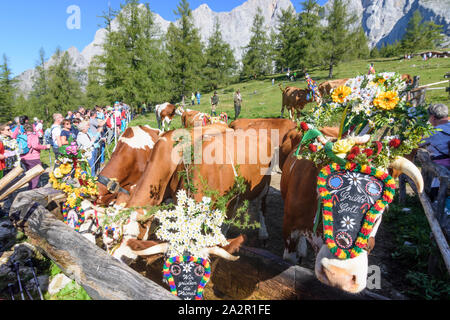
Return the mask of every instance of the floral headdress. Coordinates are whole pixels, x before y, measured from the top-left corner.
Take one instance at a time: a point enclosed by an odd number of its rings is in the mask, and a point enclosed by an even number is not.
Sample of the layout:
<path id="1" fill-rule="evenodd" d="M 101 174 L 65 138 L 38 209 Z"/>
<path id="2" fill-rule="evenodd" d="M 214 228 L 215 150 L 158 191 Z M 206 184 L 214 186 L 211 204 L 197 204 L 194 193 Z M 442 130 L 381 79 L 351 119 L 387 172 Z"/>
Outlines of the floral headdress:
<path id="1" fill-rule="evenodd" d="M 423 106 L 414 107 L 406 101 L 406 84 L 397 73 L 382 73 L 361 76 L 348 80 L 345 85 L 339 87 L 331 92 L 331 100 L 322 103 L 313 109 L 312 115 L 306 116 L 300 124 L 300 128 L 303 132 L 303 137 L 295 155 L 312 161 L 321 169 L 317 185 L 321 200 L 319 210 L 322 210 L 325 242 L 332 253 L 340 259 L 356 258 L 366 248 L 377 217 L 392 200 L 395 194 L 395 180 L 385 171 L 399 157 L 409 154 L 418 147 L 423 138 L 435 131 L 428 121 L 427 109 Z M 341 115 L 338 139 L 324 136 L 319 129 L 329 125 L 334 115 Z M 314 225 L 314 233 L 321 217 L 317 213 Z"/>
<path id="2" fill-rule="evenodd" d="M 312 114 L 305 117 L 300 125 L 304 135 L 301 145 L 297 151 L 296 155 L 311 160 L 321 166 L 334 162 L 343 165 L 348 161 L 386 169 L 393 160 L 398 156 L 409 154 L 418 147 L 423 138 L 429 136 L 434 130 L 428 120 L 428 114 L 425 106 L 413 107 L 406 99 L 407 84 L 402 79 L 400 74 L 394 73 L 381 73 L 377 74 L 365 75 L 348 80 L 346 84 L 336 89 L 331 92 L 331 100 L 325 101 L 313 109 Z M 342 114 L 338 140 L 333 142 L 328 138 L 323 136 L 318 129 L 330 124 L 335 114 Z"/>
<path id="3" fill-rule="evenodd" d="M 210 209 L 211 199 L 206 197 L 200 203 L 196 203 L 193 199 L 187 197 L 186 191 L 180 190 L 177 194 L 177 206 L 172 210 L 166 210 L 158 211 L 154 217 L 160 221 L 160 227 L 155 234 L 160 240 L 169 242 L 169 249 L 167 253 L 169 257 L 190 255 L 206 259 L 209 257 L 204 256 L 204 249 L 218 245 L 229 245 L 220 228 L 225 218 L 225 214 L 219 210 Z"/>

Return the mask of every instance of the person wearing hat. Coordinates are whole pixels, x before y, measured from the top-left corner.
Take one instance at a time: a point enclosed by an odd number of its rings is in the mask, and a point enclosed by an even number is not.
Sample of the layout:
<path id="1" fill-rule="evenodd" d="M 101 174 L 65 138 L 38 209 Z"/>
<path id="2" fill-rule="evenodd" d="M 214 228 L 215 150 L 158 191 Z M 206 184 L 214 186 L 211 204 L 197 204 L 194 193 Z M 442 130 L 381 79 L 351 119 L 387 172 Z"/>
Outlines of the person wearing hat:
<path id="1" fill-rule="evenodd" d="M 434 163 L 450 169 L 449 147 L 450 141 L 450 125 L 448 119 L 448 107 L 444 104 L 434 104 L 429 107 L 428 111 L 429 117 L 429 121 L 436 129 L 440 130 L 424 140 L 425 142 L 420 146 L 426 148 L 430 154 L 431 159 Z M 434 178 L 431 185 L 431 189 L 428 195 L 433 203 L 436 200 L 438 195 L 440 184 L 439 179 Z"/>
<path id="2" fill-rule="evenodd" d="M 436 132 L 425 140 L 425 145 L 430 153 L 431 155 L 431 160 L 436 163 L 450 169 L 449 147 L 450 137 L 450 125 L 448 119 L 448 107 L 444 104 L 434 104 L 429 107 L 428 111 L 429 117 L 429 121 L 436 129 L 441 130 Z"/>
<path id="3" fill-rule="evenodd" d="M 240 89 L 238 89 L 235 94 L 234 97 L 234 102 L 235 116 L 234 120 L 236 120 L 239 116 L 241 112 L 242 98 L 240 91 Z"/>
<path id="4" fill-rule="evenodd" d="M 213 96 L 211 98 L 211 116 L 217 116 L 217 114 L 216 110 L 219 103 L 219 97 L 217 93 L 217 91 L 215 91 Z"/>

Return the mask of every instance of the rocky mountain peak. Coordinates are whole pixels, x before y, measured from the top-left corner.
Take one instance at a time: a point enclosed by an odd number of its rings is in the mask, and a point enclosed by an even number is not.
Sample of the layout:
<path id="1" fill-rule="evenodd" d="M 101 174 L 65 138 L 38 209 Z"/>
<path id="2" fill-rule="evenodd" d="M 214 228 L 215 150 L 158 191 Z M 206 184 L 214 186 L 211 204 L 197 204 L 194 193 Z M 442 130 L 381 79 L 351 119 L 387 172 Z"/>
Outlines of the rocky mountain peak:
<path id="1" fill-rule="evenodd" d="M 407 25 L 415 10 L 419 10 L 425 20 L 431 20 L 438 24 L 444 25 L 444 33 L 450 38 L 450 0 L 348 0 L 347 9 L 355 13 L 358 18 L 357 24 L 361 23 L 369 40 L 370 47 L 379 46 L 385 43 L 391 43 L 403 37 Z M 260 8 L 265 21 L 265 28 L 269 34 L 278 24 L 278 17 L 282 11 L 291 8 L 295 10 L 291 0 L 248 0 L 229 12 L 215 12 L 206 4 L 202 4 L 192 12 L 194 24 L 200 31 L 201 39 L 205 44 L 213 32 L 216 19 L 219 21 L 223 38 L 233 49 L 237 60 L 241 60 L 245 48 L 251 37 L 251 30 L 254 18 L 258 8 Z M 104 28 L 96 32 L 93 42 L 86 46 L 81 53 L 74 47 L 68 49 L 69 54 L 75 62 L 76 68 L 83 69 L 87 67 L 92 60 L 94 56 L 102 54 L 102 45 L 105 41 L 107 32 Z M 19 87 L 26 93 L 31 90 L 32 83 L 31 79 L 35 70 L 28 70 L 16 78 L 20 81 Z M 164 19 L 154 12 L 154 21 L 159 27 L 161 34 L 165 34 L 171 22 Z M 329 0 L 324 7 L 326 15 L 330 10 L 333 0 Z M 118 23 L 117 18 L 112 21 L 112 30 L 118 30 Z M 45 66 L 51 65 L 54 61 L 50 59 Z"/>

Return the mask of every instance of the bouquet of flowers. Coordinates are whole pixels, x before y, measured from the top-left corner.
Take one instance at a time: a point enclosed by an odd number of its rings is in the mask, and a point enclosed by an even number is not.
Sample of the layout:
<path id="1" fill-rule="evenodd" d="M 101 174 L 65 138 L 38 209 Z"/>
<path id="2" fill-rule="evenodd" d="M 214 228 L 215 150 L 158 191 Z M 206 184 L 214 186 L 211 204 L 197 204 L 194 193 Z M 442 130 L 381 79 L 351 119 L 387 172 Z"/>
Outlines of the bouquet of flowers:
<path id="1" fill-rule="evenodd" d="M 85 157 L 83 151 L 78 148 L 76 143 L 72 142 L 69 146 L 64 146 L 60 148 L 60 154 L 55 161 L 55 168 L 50 174 L 50 181 L 54 189 L 63 191 L 68 196 L 63 210 L 65 221 L 67 224 L 67 215 L 74 214 L 69 211 L 74 210 L 80 214 L 80 220 L 75 223 L 76 231 L 83 220 L 84 215 L 81 209 L 81 204 L 84 199 L 98 195 L 98 189 L 96 181 L 96 178 L 92 177 L 87 159 Z"/>
<path id="2" fill-rule="evenodd" d="M 3 143 L 5 151 L 6 163 L 6 170 L 10 170 L 16 167 L 20 166 L 21 160 L 18 153 L 18 145 L 17 140 L 13 139 L 9 138 L 11 137 L 0 136 L 0 141 Z"/>
<path id="3" fill-rule="evenodd" d="M 347 161 L 386 169 L 396 157 L 408 154 L 418 147 L 423 138 L 432 134 L 435 130 L 428 121 L 428 114 L 425 106 L 412 107 L 406 100 L 406 91 L 407 85 L 398 73 L 381 73 L 377 74 L 365 75 L 348 80 L 346 84 L 332 91 L 330 101 L 326 101 L 314 108 L 312 114 L 305 117 L 299 127 L 304 133 L 303 139 L 296 155 L 310 160 L 319 165 L 325 165 L 335 162 L 344 166 Z M 318 129 L 329 124 L 333 116 L 342 113 L 338 140 L 334 141 L 322 135 Z"/>

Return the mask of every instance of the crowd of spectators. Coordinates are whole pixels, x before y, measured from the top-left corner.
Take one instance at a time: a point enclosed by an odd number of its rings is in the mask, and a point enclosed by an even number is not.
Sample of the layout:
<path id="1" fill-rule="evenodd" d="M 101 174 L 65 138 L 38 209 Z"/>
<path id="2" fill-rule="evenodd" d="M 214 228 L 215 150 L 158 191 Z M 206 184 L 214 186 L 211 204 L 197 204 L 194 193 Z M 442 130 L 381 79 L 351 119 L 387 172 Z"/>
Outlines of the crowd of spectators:
<path id="1" fill-rule="evenodd" d="M 76 144 L 84 153 L 89 163 L 92 175 L 96 176 L 105 160 L 105 154 L 106 146 L 113 142 L 114 137 L 124 132 L 132 118 L 131 108 L 123 103 L 116 102 L 113 106 L 101 107 L 97 106 L 90 110 L 80 106 L 76 111 L 68 111 L 65 117 L 60 113 L 53 114 L 53 124 L 44 131 L 43 121 L 36 118 L 31 122 L 27 116 L 16 117 L 13 121 L 0 125 L 0 178 L 16 167 L 20 165 L 27 171 L 41 163 L 41 151 L 51 149 L 49 154 L 51 166 L 53 157 L 54 161 L 60 154 L 60 147 Z M 38 187 L 39 177 L 35 177 L 29 184 L 29 189 L 34 189 Z"/>

